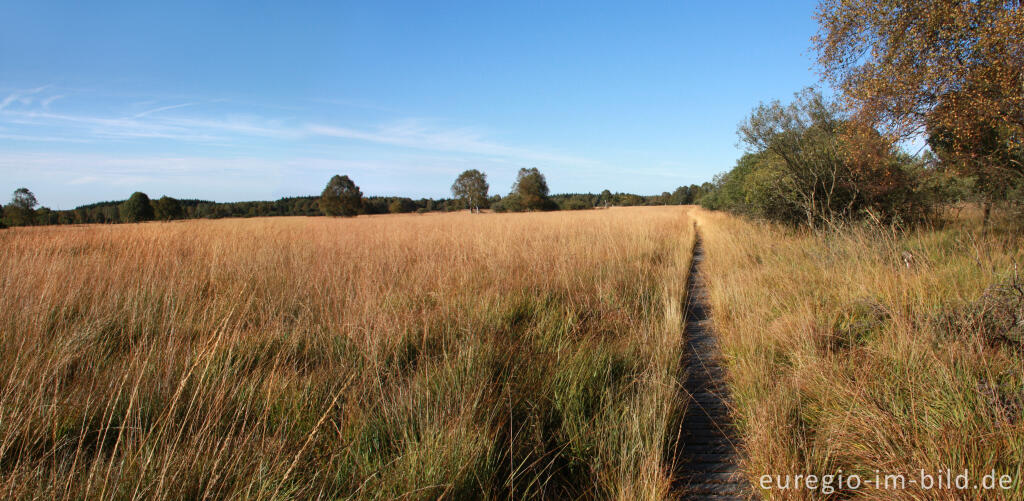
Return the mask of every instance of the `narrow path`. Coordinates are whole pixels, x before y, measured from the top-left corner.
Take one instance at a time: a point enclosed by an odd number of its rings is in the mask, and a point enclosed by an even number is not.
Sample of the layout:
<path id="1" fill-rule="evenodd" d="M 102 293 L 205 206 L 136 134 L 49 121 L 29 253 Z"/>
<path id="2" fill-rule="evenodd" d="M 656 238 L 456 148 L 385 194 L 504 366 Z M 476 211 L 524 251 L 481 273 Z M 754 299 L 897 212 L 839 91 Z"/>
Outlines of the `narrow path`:
<path id="1" fill-rule="evenodd" d="M 719 362 L 719 349 L 709 316 L 708 293 L 701 268 L 704 257 L 702 242 L 698 234 L 695 245 L 688 281 L 688 300 L 684 335 L 686 339 L 683 362 L 688 369 L 688 376 L 684 385 L 685 393 L 690 399 L 684 420 L 681 441 L 683 445 L 678 455 L 680 476 L 676 486 L 683 499 L 722 500 L 737 500 L 750 499 L 750 491 L 739 467 L 739 454 L 736 447 L 737 439 L 729 412 L 729 399 L 724 381 L 724 371 Z"/>

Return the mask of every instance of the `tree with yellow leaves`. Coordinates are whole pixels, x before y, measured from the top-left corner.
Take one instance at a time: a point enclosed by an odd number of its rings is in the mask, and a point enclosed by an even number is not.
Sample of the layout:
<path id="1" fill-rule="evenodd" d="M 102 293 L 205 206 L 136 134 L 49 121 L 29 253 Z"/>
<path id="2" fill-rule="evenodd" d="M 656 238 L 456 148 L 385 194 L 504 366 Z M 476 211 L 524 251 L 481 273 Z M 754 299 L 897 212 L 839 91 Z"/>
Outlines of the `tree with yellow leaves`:
<path id="1" fill-rule="evenodd" d="M 1020 0 L 822 0 L 816 14 L 820 32 L 812 39 L 819 67 L 825 78 L 835 85 L 855 116 L 881 129 L 891 140 L 898 141 L 926 135 L 933 150 L 962 173 L 976 178 L 988 209 L 992 201 L 1004 196 L 1008 186 L 1024 184 L 1024 10 Z"/>

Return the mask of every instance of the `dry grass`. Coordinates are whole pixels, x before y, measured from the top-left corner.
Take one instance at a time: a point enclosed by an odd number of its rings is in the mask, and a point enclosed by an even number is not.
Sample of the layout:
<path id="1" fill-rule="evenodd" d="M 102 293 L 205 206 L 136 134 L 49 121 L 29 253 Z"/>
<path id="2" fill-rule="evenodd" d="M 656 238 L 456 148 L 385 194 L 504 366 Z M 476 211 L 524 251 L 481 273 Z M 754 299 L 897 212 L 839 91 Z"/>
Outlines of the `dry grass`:
<path id="1" fill-rule="evenodd" d="M 906 490 L 863 489 L 836 493 L 833 498 L 889 499 L 1024 499 L 1021 482 L 1024 459 L 1024 310 L 1018 293 L 1001 286 L 1013 280 L 1015 266 L 1024 256 L 1021 238 L 1008 233 L 975 231 L 978 222 L 956 223 L 940 229 L 895 233 L 881 229 L 857 228 L 827 236 L 800 233 L 693 208 L 707 251 L 706 263 L 716 330 L 722 339 L 736 405 L 749 454 L 748 470 L 753 484 L 761 474 L 857 474 L 871 480 L 877 471 L 917 478 L 920 471 L 969 471 L 974 482 L 992 471 L 1013 476 L 1015 486 L 1007 491 L 924 490 L 908 483 Z M 766 499 L 823 499 L 820 491 L 776 490 L 762 493 Z"/>
<path id="2" fill-rule="evenodd" d="M 693 230 L 682 209 L 675 207 L 546 214 L 385 216 L 350 219 L 287 218 L 15 229 L 0 234 L 0 498 L 428 498 L 585 497 L 658 498 L 670 484 L 663 462 L 669 430 L 681 412 L 676 385 L 680 347 L 679 322 Z"/>

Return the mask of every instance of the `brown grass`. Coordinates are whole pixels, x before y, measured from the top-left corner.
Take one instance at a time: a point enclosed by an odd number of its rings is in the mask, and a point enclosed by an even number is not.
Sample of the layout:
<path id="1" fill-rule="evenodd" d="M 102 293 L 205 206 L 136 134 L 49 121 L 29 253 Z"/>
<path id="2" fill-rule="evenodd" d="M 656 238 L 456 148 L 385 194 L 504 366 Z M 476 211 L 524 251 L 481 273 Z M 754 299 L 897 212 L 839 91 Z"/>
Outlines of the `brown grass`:
<path id="1" fill-rule="evenodd" d="M 691 224 L 679 207 L 546 214 L 385 216 L 350 219 L 288 218 L 16 229 L 0 233 L 0 496 L 10 498 L 355 498 L 662 497 L 670 484 L 663 463 L 668 432 L 681 411 L 677 391 L 680 311 L 692 237 Z"/>
<path id="2" fill-rule="evenodd" d="M 1024 311 L 1019 294 L 1007 287 L 1024 255 L 1020 235 L 978 231 L 978 221 L 957 222 L 940 229 L 899 232 L 877 228 L 851 228 L 840 234 L 814 235 L 693 208 L 707 251 L 706 264 L 716 331 L 722 338 L 736 406 L 749 455 L 748 472 L 754 485 L 761 475 L 854 474 L 873 480 L 876 471 L 918 478 L 921 472 L 968 471 L 974 483 L 992 471 L 1012 476 L 1015 485 L 1009 490 L 926 490 L 912 484 L 901 490 L 860 489 L 837 492 L 831 498 L 886 499 L 1024 499 L 1021 482 L 1024 459 Z M 774 490 L 762 492 L 765 499 L 826 499 L 819 490 Z"/>

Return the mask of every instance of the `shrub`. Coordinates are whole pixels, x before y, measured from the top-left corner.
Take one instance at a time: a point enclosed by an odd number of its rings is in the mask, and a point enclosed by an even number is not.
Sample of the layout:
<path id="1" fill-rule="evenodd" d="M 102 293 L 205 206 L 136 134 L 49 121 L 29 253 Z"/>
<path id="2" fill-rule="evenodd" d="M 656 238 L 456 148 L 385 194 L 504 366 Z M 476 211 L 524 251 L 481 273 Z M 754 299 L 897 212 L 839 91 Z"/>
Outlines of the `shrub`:
<path id="1" fill-rule="evenodd" d="M 154 219 L 154 210 L 151 202 L 149 198 L 145 193 L 139 192 L 135 192 L 124 202 L 118 206 L 118 212 L 120 217 L 120 221 L 128 223 L 137 222 L 149 221 Z"/>
<path id="2" fill-rule="evenodd" d="M 321 195 L 320 207 L 325 215 L 350 217 L 359 214 L 363 207 L 362 192 L 347 175 L 343 176 L 335 175 L 330 180 Z"/>
<path id="3" fill-rule="evenodd" d="M 581 210 L 590 209 L 594 206 L 590 204 L 585 200 L 578 196 L 574 196 L 563 203 L 560 208 L 563 210 Z"/>
<path id="4" fill-rule="evenodd" d="M 165 195 L 158 199 L 154 206 L 155 217 L 160 220 L 169 220 L 184 218 L 184 212 L 180 203 L 175 199 Z"/>
<path id="5" fill-rule="evenodd" d="M 517 194 L 513 193 L 496 202 L 492 203 L 491 207 L 493 211 L 501 213 L 502 212 L 519 212 L 525 210 L 520 198 Z"/>
<path id="6" fill-rule="evenodd" d="M 416 210 L 414 202 L 408 198 L 396 198 L 388 204 L 388 211 L 391 213 L 407 213 Z"/>
<path id="7" fill-rule="evenodd" d="M 536 168 L 523 168 L 519 171 L 515 184 L 513 185 L 512 194 L 516 196 L 523 210 L 552 210 L 550 202 L 548 198 L 549 189 L 547 185 L 545 176 Z"/>
<path id="8" fill-rule="evenodd" d="M 924 158 L 911 156 L 900 152 L 874 129 L 844 115 L 836 104 L 827 101 L 816 91 L 806 90 L 797 94 L 795 102 L 784 105 L 777 101 L 759 106 L 739 128 L 740 137 L 750 148 L 731 171 L 716 177 L 713 191 L 701 197 L 700 204 L 708 208 L 728 210 L 793 225 L 802 224 L 813 228 L 866 217 L 883 222 L 915 222 L 928 218 L 939 201 L 941 192 L 935 172 Z"/>

